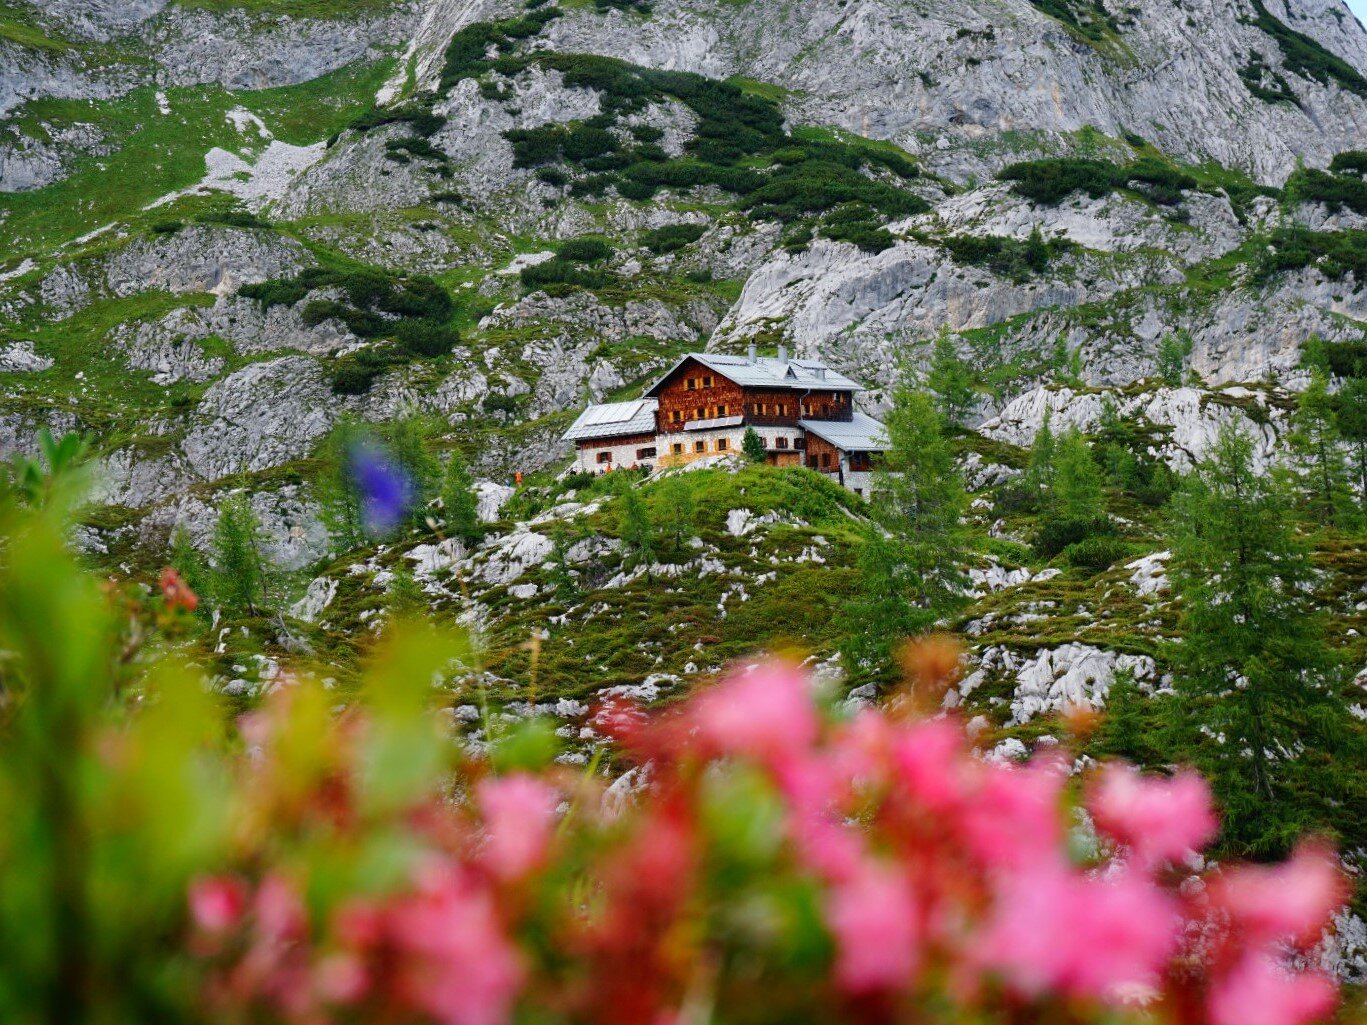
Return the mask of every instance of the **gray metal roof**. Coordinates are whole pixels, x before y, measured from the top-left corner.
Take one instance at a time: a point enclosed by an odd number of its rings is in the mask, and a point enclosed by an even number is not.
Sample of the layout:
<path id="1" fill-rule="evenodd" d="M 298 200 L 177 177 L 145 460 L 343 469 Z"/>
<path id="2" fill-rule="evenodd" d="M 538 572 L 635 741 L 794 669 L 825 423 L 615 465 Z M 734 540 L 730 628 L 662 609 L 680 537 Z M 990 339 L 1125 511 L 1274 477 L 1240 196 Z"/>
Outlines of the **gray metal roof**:
<path id="1" fill-rule="evenodd" d="M 885 425 L 860 411 L 854 411 L 852 421 L 800 420 L 800 426 L 808 432 L 846 452 L 882 452 L 889 448 Z"/>
<path id="2" fill-rule="evenodd" d="M 753 361 L 746 356 L 705 353 L 690 353 L 682 358 L 647 391 L 647 395 L 654 394 L 663 384 L 687 360 L 692 359 L 741 386 L 747 387 L 801 390 L 864 391 L 863 387 L 853 380 L 838 373 L 819 360 L 790 358 L 786 360 L 757 356 Z"/>
<path id="3" fill-rule="evenodd" d="M 593 405 L 584 410 L 562 438 L 567 441 L 616 437 L 656 432 L 656 414 L 659 403 L 653 399 L 639 399 L 626 402 Z"/>

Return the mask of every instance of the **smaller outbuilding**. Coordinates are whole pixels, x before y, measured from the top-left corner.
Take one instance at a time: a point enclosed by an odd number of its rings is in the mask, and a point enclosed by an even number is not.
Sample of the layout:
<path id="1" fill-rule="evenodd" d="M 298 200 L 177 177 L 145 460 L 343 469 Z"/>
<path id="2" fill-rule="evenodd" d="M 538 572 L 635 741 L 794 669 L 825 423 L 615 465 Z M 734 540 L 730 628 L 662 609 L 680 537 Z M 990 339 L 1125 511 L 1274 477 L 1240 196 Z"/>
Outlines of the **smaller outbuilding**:
<path id="1" fill-rule="evenodd" d="M 577 451 L 576 469 L 582 472 L 599 473 L 614 469 L 638 467 L 653 468 L 656 460 L 658 402 L 651 397 L 624 402 L 595 405 L 586 408 L 563 438 L 575 443 Z"/>

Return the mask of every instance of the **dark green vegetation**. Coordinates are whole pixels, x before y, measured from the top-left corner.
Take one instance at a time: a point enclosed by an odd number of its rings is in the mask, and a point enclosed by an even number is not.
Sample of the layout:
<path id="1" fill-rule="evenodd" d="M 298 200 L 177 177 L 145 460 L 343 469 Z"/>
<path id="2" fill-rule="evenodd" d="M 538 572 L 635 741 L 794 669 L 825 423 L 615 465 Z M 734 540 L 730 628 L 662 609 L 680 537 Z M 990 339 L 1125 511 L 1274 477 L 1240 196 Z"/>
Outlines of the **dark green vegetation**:
<path id="1" fill-rule="evenodd" d="M 1348 209 L 1360 214 L 1367 214 L 1367 181 L 1362 176 L 1360 171 L 1353 173 L 1351 160 L 1361 154 L 1348 153 L 1338 155 L 1350 158 L 1348 162 L 1340 163 L 1341 173 L 1327 172 L 1311 168 L 1298 169 L 1288 180 L 1284 189 L 1288 199 L 1310 203 L 1325 203 L 1331 210 Z"/>
<path id="2" fill-rule="evenodd" d="M 1251 0 L 1256 16 L 1246 22 L 1255 25 L 1273 39 L 1279 47 L 1288 70 L 1305 78 L 1327 85 L 1333 83 L 1346 90 L 1361 96 L 1367 96 L 1367 80 L 1355 68 L 1310 37 L 1292 29 L 1270 13 L 1262 0 Z"/>
<path id="3" fill-rule="evenodd" d="M 935 240 L 925 239 L 948 250 L 956 263 L 984 267 L 999 275 L 1017 282 L 1022 282 L 1047 270 L 1052 260 L 1076 248 L 1071 242 L 1059 239 L 1044 240 L 1037 226 L 1025 241 L 994 235 L 954 235 Z"/>
<path id="4" fill-rule="evenodd" d="M 1267 249 L 1260 255 L 1255 271 L 1255 280 L 1265 282 L 1281 272 L 1312 267 L 1328 278 L 1336 280 L 1352 275 L 1359 284 L 1367 280 L 1367 231 L 1349 230 L 1334 232 L 1315 232 L 1300 226 L 1276 229 L 1269 240 Z"/>
<path id="5" fill-rule="evenodd" d="M 816 233 L 876 251 L 891 245 L 891 237 L 881 226 L 882 221 L 925 211 L 929 206 L 902 184 L 919 176 L 916 163 L 895 148 L 808 130 L 787 134 L 779 105 L 770 97 L 696 74 L 649 69 L 604 56 L 517 51 L 560 14 L 558 7 L 545 3 L 517 18 L 471 25 L 459 31 L 447 50 L 442 80 L 444 90 L 469 77 L 512 76 L 533 67 L 561 72 L 567 86 L 592 89 L 599 94 L 603 113 L 586 120 L 507 132 L 517 167 L 537 169 L 540 180 L 580 197 L 599 196 L 612 189 L 628 200 L 649 201 L 662 189 L 714 188 L 734 197 L 735 206 L 756 220 L 777 220 L 796 225 L 790 239 L 799 245 Z M 652 104 L 681 103 L 697 118 L 697 129 L 678 157 L 662 149 L 660 130 L 626 121 Z M 359 129 L 406 119 L 420 132 L 433 129 L 435 115 L 414 104 L 400 115 L 371 114 L 356 122 Z M 554 277 L 551 283 L 572 284 L 560 268 L 540 272 Z M 685 236 L 661 235 L 662 253 Z M 504 94 L 494 82 L 485 80 L 483 88 L 494 98 Z"/>
<path id="6" fill-rule="evenodd" d="M 450 322 L 456 310 L 449 294 L 433 279 L 421 276 L 403 276 L 371 269 L 343 271 L 312 267 L 291 279 L 270 281 L 242 287 L 239 294 L 258 301 L 264 306 L 297 305 L 316 291 L 334 289 L 341 293 L 342 299 L 313 298 L 302 307 L 301 316 L 311 326 L 330 319 L 340 320 L 354 335 L 366 339 L 385 339 L 392 343 L 388 346 L 368 348 L 337 360 L 333 373 L 333 389 L 341 394 L 363 394 L 381 373 L 412 358 L 430 358 L 448 354 L 461 338 Z"/>
<path id="7" fill-rule="evenodd" d="M 1174 206 L 1181 202 L 1183 190 L 1194 189 L 1199 184 L 1193 176 L 1169 163 L 1152 156 L 1144 156 L 1124 166 L 1098 159 L 1054 158 L 1014 163 L 1003 169 L 997 177 L 1013 183 L 1012 188 L 1019 194 L 1045 205 L 1057 205 L 1073 193 L 1081 190 L 1096 199 L 1118 189 L 1129 189 L 1159 205 Z"/>
<path id="8" fill-rule="evenodd" d="M 1239 70 L 1240 77 L 1252 95 L 1269 103 L 1289 103 L 1294 105 L 1297 101 L 1291 86 L 1279 72 L 1267 65 L 1262 54 L 1255 51 L 1250 54 L 1248 63 Z"/>
<path id="9" fill-rule="evenodd" d="M 1029 0 L 1033 5 L 1044 13 L 1063 23 L 1093 42 L 1100 42 L 1119 32 L 1119 27 L 1100 0 Z"/>

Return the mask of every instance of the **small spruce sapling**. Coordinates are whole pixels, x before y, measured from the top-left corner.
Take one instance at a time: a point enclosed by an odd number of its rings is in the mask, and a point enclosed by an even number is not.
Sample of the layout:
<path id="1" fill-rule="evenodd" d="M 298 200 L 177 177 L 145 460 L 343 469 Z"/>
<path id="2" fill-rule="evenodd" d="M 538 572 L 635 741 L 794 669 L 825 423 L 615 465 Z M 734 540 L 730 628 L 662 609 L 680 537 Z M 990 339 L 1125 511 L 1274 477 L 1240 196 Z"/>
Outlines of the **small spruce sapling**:
<path id="1" fill-rule="evenodd" d="M 757 464 L 765 462 L 767 458 L 764 442 L 753 427 L 747 427 L 742 440 L 742 451 L 747 461 Z"/>
<path id="2" fill-rule="evenodd" d="M 245 494 L 235 493 L 223 501 L 213 537 L 214 594 L 224 607 L 237 612 L 255 612 L 265 599 L 266 570 L 259 543 L 259 523 Z"/>
<path id="3" fill-rule="evenodd" d="M 474 491 L 474 482 L 464 458 L 459 451 L 453 451 L 448 460 L 442 482 L 441 489 L 445 528 L 448 534 L 466 543 L 475 541 L 483 534 L 478 513 L 478 501 Z"/>
<path id="4" fill-rule="evenodd" d="M 966 416 L 976 402 L 976 377 L 972 368 L 959 354 L 947 329 L 942 329 L 936 340 L 932 358 L 926 378 L 926 385 L 934 395 L 936 407 L 946 424 L 951 428 L 960 428 Z"/>
<path id="5" fill-rule="evenodd" d="M 656 544 L 655 532 L 644 497 L 639 489 L 628 484 L 621 492 L 618 499 L 619 509 L 618 533 L 621 540 L 625 566 L 632 568 L 641 565 L 649 565 L 655 560 Z"/>

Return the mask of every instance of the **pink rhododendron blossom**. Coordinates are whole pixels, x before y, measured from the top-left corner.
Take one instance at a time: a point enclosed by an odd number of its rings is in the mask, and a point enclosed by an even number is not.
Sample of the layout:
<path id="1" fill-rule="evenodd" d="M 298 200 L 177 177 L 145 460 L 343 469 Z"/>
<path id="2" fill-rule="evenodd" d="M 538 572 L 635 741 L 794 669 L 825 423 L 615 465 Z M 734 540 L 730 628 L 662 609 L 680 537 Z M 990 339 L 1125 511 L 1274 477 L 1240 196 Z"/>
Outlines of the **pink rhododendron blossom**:
<path id="1" fill-rule="evenodd" d="M 1312 845 L 1299 847 L 1288 862 L 1273 866 L 1245 866 L 1230 870 L 1217 880 L 1213 888 L 1214 899 L 1243 930 L 1248 942 L 1257 943 L 1278 940 L 1308 942 L 1318 938 L 1332 912 L 1344 902 L 1345 884 L 1335 858 L 1328 850 Z"/>
<path id="2" fill-rule="evenodd" d="M 1099 830 L 1126 846 L 1141 867 L 1150 867 L 1179 860 L 1190 852 L 1199 850 L 1214 837 L 1217 827 L 1208 784 L 1193 772 L 1183 772 L 1170 779 L 1143 775 L 1131 765 L 1111 764 L 1103 769 L 1091 793 L 1088 807 Z"/>
<path id="3" fill-rule="evenodd" d="M 527 774 L 517 774 L 505 777 L 491 777 L 480 782 L 477 794 L 486 829 L 485 863 L 492 873 L 502 879 L 518 879 L 541 863 L 545 856 L 553 828 L 559 797 L 555 789 Z"/>
<path id="4" fill-rule="evenodd" d="M 235 927 L 240 921 L 247 908 L 248 896 L 246 887 L 241 880 L 233 877 L 214 877 L 194 881 L 189 890 L 189 908 L 192 921 L 200 929 L 208 933 L 219 933 Z"/>
<path id="5" fill-rule="evenodd" d="M 735 678 L 702 694 L 694 706 L 694 723 L 703 742 L 723 754 L 748 756 L 770 764 L 778 763 L 811 745 L 817 736 L 818 720 L 804 677 L 792 667 L 770 664 Z"/>
<path id="6" fill-rule="evenodd" d="M 256 917 L 258 931 L 266 939 L 277 942 L 297 938 L 305 932 L 307 925 L 307 916 L 303 902 L 293 884 L 280 875 L 272 874 L 264 878 L 257 891 L 253 907 Z"/>
<path id="7" fill-rule="evenodd" d="M 1002 971 L 1015 988 L 1031 994 L 1054 990 L 1076 995 L 1115 1000 L 1137 988 L 1155 985 L 1168 954 L 1175 948 L 1180 920 L 1174 899 L 1145 878 L 1125 872 L 1106 879 L 1085 876 L 1072 869 L 1058 865 L 1031 869 L 1010 875 L 997 896 L 997 917 L 986 933 L 982 953 L 985 965 Z"/>
<path id="8" fill-rule="evenodd" d="M 919 724 L 900 733 L 892 743 L 892 759 L 896 775 L 895 784 L 903 788 L 920 804 L 933 813 L 947 812 L 964 800 L 964 791 L 956 764 L 964 745 L 962 735 L 954 724 L 945 719 Z"/>
<path id="9" fill-rule="evenodd" d="M 519 953 L 505 934 L 492 895 L 456 871 L 429 876 L 421 893 L 397 904 L 390 912 L 390 939 L 399 952 L 399 990 L 411 1004 L 445 1025 L 499 1025 L 507 1021 L 524 975 Z"/>
<path id="10" fill-rule="evenodd" d="M 905 987 L 911 982 L 918 959 L 917 916 L 913 893 L 904 873 L 894 868 L 865 862 L 851 879 L 835 887 L 828 902 L 827 919 L 837 942 L 838 957 L 835 969 L 837 983 L 851 993 Z"/>
<path id="11" fill-rule="evenodd" d="M 576 811 L 557 824 L 562 767 L 498 777 L 475 752 L 456 771 L 474 798 L 377 813 L 356 807 L 355 779 L 366 721 L 361 714 L 335 728 L 301 771 L 279 752 L 301 729 L 286 718 L 308 704 L 274 696 L 242 729 L 261 746 L 243 765 L 246 837 L 236 876 L 201 878 L 189 888 L 187 945 L 205 979 L 203 992 L 212 1020 L 311 1025 L 356 1021 L 416 1025 L 507 1025 L 514 1020 L 605 1025 L 669 1025 L 711 1015 L 716 1021 L 806 1020 L 885 1025 L 892 1020 L 1112 1022 L 1116 1007 L 1143 998 L 1154 1021 L 1175 1025 L 1307 1025 L 1334 1008 L 1335 989 L 1324 975 L 1283 970 L 1286 941 L 1304 945 L 1317 938 L 1347 891 L 1332 853 L 1309 845 L 1283 865 L 1174 872 L 1167 866 L 1211 838 L 1215 828 L 1208 790 L 1198 776 L 1146 777 L 1126 766 L 1103 767 L 1083 790 L 1099 831 L 1111 839 L 1085 872 L 1071 858 L 1067 830 L 1077 811 L 1068 758 L 1046 756 L 1023 766 L 990 764 L 975 753 L 955 719 L 916 720 L 914 700 L 891 713 L 867 709 L 846 722 L 817 708 L 803 676 L 788 667 L 767 665 L 660 713 L 614 703 L 594 722 L 612 737 L 614 757 L 638 767 L 632 797 L 596 814 L 612 790 L 589 773 L 576 785 Z M 417 873 L 364 875 L 377 835 L 385 852 L 398 842 L 417 857 Z M 916 653 L 914 676 L 929 694 L 954 663 L 948 648 Z M 811 955 L 828 935 L 834 949 L 828 964 Z M 731 802 L 725 817 L 714 814 L 718 792 Z M 728 774 L 746 785 L 718 790 Z"/>
<path id="12" fill-rule="evenodd" d="M 1290 973 L 1266 954 L 1250 952 L 1212 989 L 1208 1001 L 1210 1025 L 1301 1025 L 1325 1018 L 1335 1007 L 1337 1000 L 1336 987 L 1328 978 L 1318 972 Z"/>
<path id="13" fill-rule="evenodd" d="M 977 783 L 960 816 L 960 826 L 971 849 L 985 866 L 1006 869 L 1016 869 L 1057 860 L 1064 838 L 1061 811 L 1062 792 L 1066 777 L 1047 761 L 1040 760 L 1024 767 L 991 765 L 977 767 Z"/>

